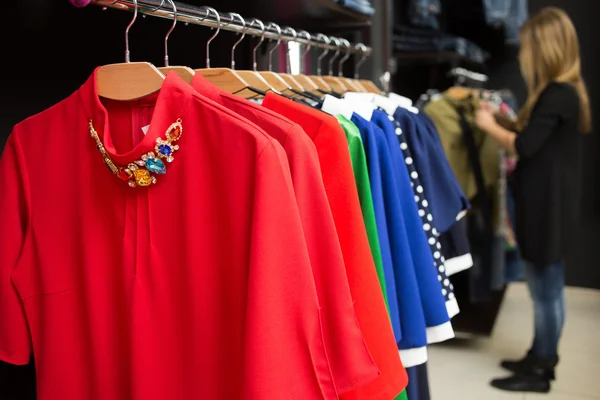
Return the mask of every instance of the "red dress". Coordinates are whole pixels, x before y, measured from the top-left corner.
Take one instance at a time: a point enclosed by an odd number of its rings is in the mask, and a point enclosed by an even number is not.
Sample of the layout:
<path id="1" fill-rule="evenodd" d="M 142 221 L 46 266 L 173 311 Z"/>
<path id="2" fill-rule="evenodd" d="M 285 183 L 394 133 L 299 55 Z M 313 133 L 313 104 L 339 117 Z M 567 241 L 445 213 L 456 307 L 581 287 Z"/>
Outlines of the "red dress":
<path id="1" fill-rule="evenodd" d="M 376 399 L 389 400 L 400 394 L 407 384 L 407 375 L 401 363 L 381 290 L 367 236 L 353 173 L 346 137 L 336 118 L 278 95 L 268 93 L 262 105 L 283 115 L 300 125 L 313 141 L 317 149 L 326 190 L 341 246 L 359 323 L 368 347 L 381 373 L 377 379 L 343 395 L 343 400 L 372 400 Z"/>
<path id="2" fill-rule="evenodd" d="M 196 74 L 191 85 L 200 93 L 223 105 L 256 124 L 282 145 L 288 158 L 294 188 L 319 299 L 324 336 L 328 358 L 332 371 L 336 388 L 341 394 L 378 377 L 379 373 L 368 350 L 357 322 L 343 257 L 331 211 L 324 188 L 317 151 L 313 143 L 300 126 L 272 111 L 239 97 L 220 90 L 200 74 Z"/>
<path id="3" fill-rule="evenodd" d="M 331 399 L 335 390 L 323 342 L 318 297 L 284 150 L 276 141 L 229 110 L 195 93 L 192 88 L 174 75 L 169 75 L 158 95 L 132 102 L 100 101 L 94 75 L 77 92 L 55 106 L 17 125 L 9 137 L 0 166 L 0 360 L 25 365 L 34 351 L 40 400 L 179 400 L 202 399 L 230 400 Z M 184 128 L 173 160 L 153 186 L 132 188 L 106 168 L 88 127 L 91 120 L 114 164 L 125 165 L 156 149 L 156 140 L 179 118 Z M 145 136 L 141 127 L 150 126 Z"/>

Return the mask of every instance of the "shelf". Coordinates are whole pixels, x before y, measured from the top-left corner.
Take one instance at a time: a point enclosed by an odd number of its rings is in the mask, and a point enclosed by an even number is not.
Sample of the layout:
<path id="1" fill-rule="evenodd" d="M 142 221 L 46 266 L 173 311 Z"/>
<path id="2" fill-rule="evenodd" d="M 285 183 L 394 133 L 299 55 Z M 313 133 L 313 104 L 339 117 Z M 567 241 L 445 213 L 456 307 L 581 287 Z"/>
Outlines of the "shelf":
<path id="1" fill-rule="evenodd" d="M 408 64 L 415 65 L 432 65 L 449 63 L 455 65 L 476 65 L 478 66 L 483 65 L 483 62 L 478 62 L 468 58 L 456 52 L 428 52 L 416 53 L 394 51 L 393 55 L 399 65 L 404 65 Z"/>
<path id="2" fill-rule="evenodd" d="M 307 12 L 312 10 L 312 14 L 320 14 L 321 17 L 325 16 L 326 17 L 337 16 L 337 19 L 347 19 L 351 21 L 370 21 L 372 16 L 368 15 L 362 14 L 342 5 L 330 0 L 306 0 L 301 2 L 303 2 L 310 6 L 306 8 Z M 319 18 L 319 15 L 313 15 L 313 17 Z"/>
<path id="3" fill-rule="evenodd" d="M 275 21 L 282 26 L 286 25 L 308 29 L 315 33 L 322 31 L 326 31 L 331 28 L 336 29 L 344 28 L 351 29 L 355 29 L 359 26 L 364 28 L 370 26 L 372 16 L 362 14 L 341 5 L 330 0 L 301 0 L 274 2 L 271 0 L 254 0 L 248 15 L 252 15 L 262 20 L 266 23 L 269 21 Z"/>

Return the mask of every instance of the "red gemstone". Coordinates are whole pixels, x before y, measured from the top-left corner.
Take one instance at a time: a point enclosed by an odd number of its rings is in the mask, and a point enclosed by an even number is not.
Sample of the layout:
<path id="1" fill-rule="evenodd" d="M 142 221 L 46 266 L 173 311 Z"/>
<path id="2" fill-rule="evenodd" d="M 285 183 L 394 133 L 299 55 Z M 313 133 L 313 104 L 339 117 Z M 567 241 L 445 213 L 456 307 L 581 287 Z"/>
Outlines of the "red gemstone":
<path id="1" fill-rule="evenodd" d="M 121 169 L 118 175 L 119 177 L 120 178 L 125 181 L 129 181 L 131 176 L 126 170 L 122 169 L 122 171 Z"/>
<path id="2" fill-rule="evenodd" d="M 174 128 L 173 127 L 169 133 L 169 136 L 171 140 L 178 140 L 181 136 L 181 127 L 180 125 L 176 125 Z"/>

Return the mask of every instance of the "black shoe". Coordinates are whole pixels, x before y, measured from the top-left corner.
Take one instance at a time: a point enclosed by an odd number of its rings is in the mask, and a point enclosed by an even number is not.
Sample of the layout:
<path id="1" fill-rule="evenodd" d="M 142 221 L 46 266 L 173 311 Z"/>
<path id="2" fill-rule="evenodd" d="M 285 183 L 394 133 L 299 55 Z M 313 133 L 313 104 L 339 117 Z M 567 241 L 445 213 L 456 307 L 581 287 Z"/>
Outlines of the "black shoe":
<path id="1" fill-rule="evenodd" d="M 559 361 L 558 357 L 551 359 L 541 359 L 533 355 L 530 350 L 523 359 L 516 361 L 505 360 L 500 363 L 501 367 L 516 374 L 532 376 L 539 375 L 551 380 L 555 380 L 555 368 Z"/>
<path id="2" fill-rule="evenodd" d="M 502 379 L 496 379 L 491 382 L 492 386 L 498 389 L 506 391 L 519 392 L 549 393 L 551 388 L 550 380 L 540 376 L 531 376 L 516 374 L 514 376 Z"/>
<path id="3" fill-rule="evenodd" d="M 525 373 L 530 370 L 532 365 L 535 361 L 535 357 L 532 354 L 530 350 L 525 357 L 520 360 L 503 360 L 500 365 L 503 368 L 511 372 L 518 373 Z"/>

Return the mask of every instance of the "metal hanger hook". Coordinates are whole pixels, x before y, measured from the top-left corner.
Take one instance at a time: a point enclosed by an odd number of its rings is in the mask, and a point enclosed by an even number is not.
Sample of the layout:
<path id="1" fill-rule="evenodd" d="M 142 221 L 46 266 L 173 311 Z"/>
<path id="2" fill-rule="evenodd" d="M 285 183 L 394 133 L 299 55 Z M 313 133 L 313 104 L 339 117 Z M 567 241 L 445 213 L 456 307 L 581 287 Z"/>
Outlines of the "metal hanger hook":
<path id="1" fill-rule="evenodd" d="M 317 76 L 321 76 L 322 72 L 321 63 L 324 57 L 329 53 L 329 49 L 325 47 L 325 51 L 318 57 L 317 62 Z M 330 45 L 331 41 L 329 37 L 321 33 L 317 34 L 317 40 L 323 40 L 323 41 L 326 45 Z"/>
<path id="2" fill-rule="evenodd" d="M 272 55 L 274 51 L 278 48 L 281 42 L 282 35 L 282 31 L 280 26 L 279 25 L 272 22 L 270 22 L 265 29 L 270 30 L 272 27 L 276 29 L 278 37 L 276 41 L 276 43 L 268 52 L 268 59 L 269 71 L 272 71 Z"/>
<path id="3" fill-rule="evenodd" d="M 235 17 L 239 18 L 242 24 L 243 28 L 240 38 L 236 41 L 232 47 L 231 52 L 231 69 L 235 71 L 235 50 L 236 48 L 246 36 L 247 27 L 245 19 L 239 14 L 237 13 L 229 13 L 231 19 L 234 21 Z"/>
<path id="4" fill-rule="evenodd" d="M 254 18 L 248 27 L 252 27 L 255 23 L 259 25 L 261 29 L 262 34 L 261 34 L 259 43 L 253 48 L 253 71 L 257 72 L 257 67 L 256 54 L 257 50 L 261 45 L 264 41 L 265 37 L 265 33 L 266 29 L 264 24 L 261 20 L 255 19 Z"/>
<path id="5" fill-rule="evenodd" d="M 333 76 L 333 64 L 335 59 L 340 55 L 341 51 L 341 40 L 335 37 L 330 37 L 331 41 L 333 41 L 334 42 L 336 47 L 336 51 L 329 61 L 329 68 L 328 72 L 329 76 Z"/>
<path id="6" fill-rule="evenodd" d="M 210 68 L 210 44 L 216 37 L 219 33 L 221 28 L 221 19 L 219 14 L 218 11 L 211 7 L 203 7 L 207 10 L 207 13 L 206 18 L 205 16 L 203 20 L 207 18 L 212 12 L 215 16 L 215 17 L 217 24 L 216 30 L 214 34 L 209 38 L 206 44 L 206 68 Z"/>
<path id="7" fill-rule="evenodd" d="M 355 65 L 354 75 L 355 79 L 359 79 L 360 77 L 359 73 L 359 69 L 366 60 L 367 58 L 366 52 L 367 48 L 363 43 L 359 43 L 354 47 L 361 52 L 361 58 Z"/>
<path id="8" fill-rule="evenodd" d="M 338 63 L 338 75 L 339 77 L 343 77 L 343 64 L 350 58 L 351 52 L 351 47 L 350 42 L 346 39 L 341 39 L 342 44 L 346 47 L 346 53 Z"/>
<path id="9" fill-rule="evenodd" d="M 125 33 L 125 60 L 126 64 L 131 62 L 130 57 L 129 36 L 129 33 L 132 26 L 133 26 L 137 19 L 138 13 L 138 2 L 137 0 L 133 0 L 134 8 L 133 14 L 134 12 L 134 14 L 132 19 L 129 24 L 126 28 Z"/>
<path id="10" fill-rule="evenodd" d="M 300 57 L 301 61 L 301 69 L 300 67 L 301 72 L 301 74 L 304 69 L 305 59 L 306 55 L 310 52 L 312 46 L 311 46 L 310 42 L 312 41 L 312 37 L 310 33 L 304 30 L 302 30 L 298 31 L 298 33 L 299 38 L 301 35 L 305 36 L 309 43 L 305 45 L 305 50 L 302 52 Z"/>
<path id="11" fill-rule="evenodd" d="M 290 47 L 288 43 L 287 47 L 286 56 L 286 70 L 288 74 L 291 74 L 291 66 L 290 51 Z M 294 39 L 294 43 L 298 36 L 298 35 L 297 31 L 293 28 L 289 27 L 285 27 L 283 30 L 283 33 L 289 32 L 292 36 Z"/>
<path id="12" fill-rule="evenodd" d="M 304 71 L 305 64 L 305 59 L 306 57 L 309 53 L 312 47 L 311 43 L 312 39 L 312 37 L 310 33 L 304 30 L 302 30 L 298 32 L 299 36 L 302 35 L 306 36 L 307 41 L 308 39 L 308 44 L 305 45 L 305 49 L 301 54 L 300 58 L 301 60 L 301 72 Z"/>
<path id="13" fill-rule="evenodd" d="M 177 16 L 178 18 L 177 10 L 176 6 L 173 0 L 167 0 L 170 4 L 172 8 L 173 12 L 173 23 L 171 27 L 167 33 L 164 40 L 164 65 L 165 67 L 169 67 L 168 43 L 169 38 L 171 34 L 174 30 L 177 24 Z M 161 6 L 157 9 L 161 8 L 163 3 L 161 1 Z"/>

